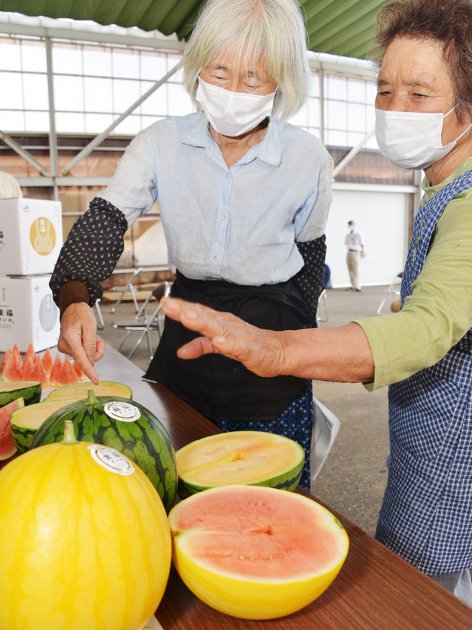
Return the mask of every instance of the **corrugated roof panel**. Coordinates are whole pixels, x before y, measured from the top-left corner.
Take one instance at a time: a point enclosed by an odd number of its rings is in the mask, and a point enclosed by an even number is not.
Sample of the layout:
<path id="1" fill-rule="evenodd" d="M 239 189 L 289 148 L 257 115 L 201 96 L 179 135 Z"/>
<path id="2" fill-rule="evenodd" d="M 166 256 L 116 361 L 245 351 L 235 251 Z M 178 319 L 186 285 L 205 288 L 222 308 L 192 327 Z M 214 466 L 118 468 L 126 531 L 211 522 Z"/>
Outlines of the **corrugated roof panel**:
<path id="1" fill-rule="evenodd" d="M 55 18 L 69 18 L 79 20 L 91 20 L 104 25 L 114 24 L 127 28 L 135 26 L 147 31 L 157 30 L 166 35 L 175 33 L 182 39 L 189 33 L 198 13 L 203 0 L 0 0 L 0 11 L 17 12 L 32 16 L 43 16 Z M 309 48 L 314 51 L 364 58 L 369 58 L 378 10 L 385 0 L 299 0 L 305 18 L 309 40 Z"/>

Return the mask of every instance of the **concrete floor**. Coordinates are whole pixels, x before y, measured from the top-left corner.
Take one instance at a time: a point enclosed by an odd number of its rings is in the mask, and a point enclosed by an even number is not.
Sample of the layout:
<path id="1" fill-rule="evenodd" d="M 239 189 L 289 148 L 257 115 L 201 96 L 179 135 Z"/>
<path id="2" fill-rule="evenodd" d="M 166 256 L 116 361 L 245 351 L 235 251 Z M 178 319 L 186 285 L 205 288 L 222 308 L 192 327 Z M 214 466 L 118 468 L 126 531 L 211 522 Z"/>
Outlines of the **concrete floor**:
<path id="1" fill-rule="evenodd" d="M 315 396 L 341 419 L 341 427 L 331 453 L 316 482 L 314 490 L 315 495 L 368 532 L 373 534 L 387 476 L 386 459 L 388 453 L 387 394 L 386 389 L 371 393 L 367 392 L 361 384 L 326 383 L 316 381 L 315 386 Z M 328 322 L 320 322 L 320 326 L 330 327 L 346 323 L 353 319 L 374 315 L 381 300 L 386 295 L 387 287 L 364 287 L 362 294 L 342 289 L 328 289 L 327 305 L 328 309 Z M 105 329 L 99 334 L 116 348 L 123 337 L 123 332 L 115 329 L 111 325 L 113 321 L 134 318 L 133 306 L 128 303 L 121 304 L 115 313 L 111 313 L 111 304 L 102 303 L 101 309 L 105 322 Z M 149 363 L 146 344 L 144 340 L 131 360 L 144 371 Z M 136 337 L 134 332 L 123 349 L 125 355 Z M 157 335 L 152 341 L 157 344 Z"/>

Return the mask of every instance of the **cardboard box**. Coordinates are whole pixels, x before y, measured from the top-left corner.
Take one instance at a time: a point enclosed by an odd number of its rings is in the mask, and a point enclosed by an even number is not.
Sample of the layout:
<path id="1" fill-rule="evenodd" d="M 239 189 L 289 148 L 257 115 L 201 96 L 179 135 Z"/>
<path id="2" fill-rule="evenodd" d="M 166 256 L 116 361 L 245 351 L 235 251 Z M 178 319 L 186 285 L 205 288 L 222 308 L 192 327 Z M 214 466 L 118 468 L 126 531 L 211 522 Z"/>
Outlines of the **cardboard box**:
<path id="1" fill-rule="evenodd" d="M 41 200 L 23 198 L 17 199 L 0 200 L 0 269 L 2 274 L 9 275 L 27 275 L 52 273 L 63 242 L 61 202 L 57 201 Z"/>
<path id="2" fill-rule="evenodd" d="M 36 352 L 56 345 L 59 337 L 60 328 L 59 311 L 53 300 L 49 285 L 50 275 L 39 275 L 28 277 L 12 277 L 0 276 L 0 351 L 4 351 L 17 343 L 21 352 L 25 352 L 31 342 Z"/>

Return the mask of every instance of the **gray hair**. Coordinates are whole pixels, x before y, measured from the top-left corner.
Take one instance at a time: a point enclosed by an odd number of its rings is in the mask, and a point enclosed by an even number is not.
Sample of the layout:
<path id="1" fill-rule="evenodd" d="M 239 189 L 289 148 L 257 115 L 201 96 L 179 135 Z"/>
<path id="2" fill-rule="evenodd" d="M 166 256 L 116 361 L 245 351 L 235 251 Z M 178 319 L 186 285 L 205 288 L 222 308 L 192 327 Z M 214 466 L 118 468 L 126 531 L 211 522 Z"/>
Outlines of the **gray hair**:
<path id="1" fill-rule="evenodd" d="M 233 57 L 243 67 L 262 59 L 265 63 L 267 70 L 278 86 L 274 104 L 274 113 L 282 119 L 288 118 L 297 112 L 306 101 L 307 95 L 308 78 L 310 73 L 306 51 L 306 31 L 298 3 L 294 0 L 207 0 L 203 7 L 184 52 L 184 82 L 187 90 L 194 101 L 197 87 L 197 77 L 200 70 L 212 62 L 220 51 L 230 49 Z"/>

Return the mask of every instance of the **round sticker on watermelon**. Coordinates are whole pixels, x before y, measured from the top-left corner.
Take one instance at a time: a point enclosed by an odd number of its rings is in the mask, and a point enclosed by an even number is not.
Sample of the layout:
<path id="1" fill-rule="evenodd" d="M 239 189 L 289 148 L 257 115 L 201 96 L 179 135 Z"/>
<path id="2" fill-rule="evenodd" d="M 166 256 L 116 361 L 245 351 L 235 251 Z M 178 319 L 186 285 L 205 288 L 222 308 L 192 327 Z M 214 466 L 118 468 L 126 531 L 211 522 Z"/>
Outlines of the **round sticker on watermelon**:
<path id="1" fill-rule="evenodd" d="M 133 422 L 139 419 L 141 416 L 139 409 L 136 406 L 129 403 L 116 401 L 108 402 L 104 405 L 104 410 L 107 416 L 119 421 L 126 422 Z"/>
<path id="2" fill-rule="evenodd" d="M 109 448 L 93 444 L 88 447 L 94 460 L 101 466 L 114 473 L 126 476 L 133 474 L 135 469 L 129 460 L 120 453 L 114 449 Z"/>

